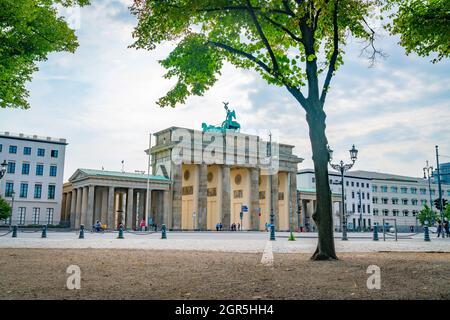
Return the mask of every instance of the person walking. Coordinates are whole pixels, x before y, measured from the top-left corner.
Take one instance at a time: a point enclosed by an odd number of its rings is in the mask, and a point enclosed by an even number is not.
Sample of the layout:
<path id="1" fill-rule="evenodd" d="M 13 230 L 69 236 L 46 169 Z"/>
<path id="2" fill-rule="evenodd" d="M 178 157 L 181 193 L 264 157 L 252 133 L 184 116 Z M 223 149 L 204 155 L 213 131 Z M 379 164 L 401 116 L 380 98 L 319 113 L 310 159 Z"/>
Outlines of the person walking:
<path id="1" fill-rule="evenodd" d="M 437 230 L 437 237 L 439 238 L 442 231 L 442 225 L 441 220 L 437 220 L 438 225 Z"/>
<path id="2" fill-rule="evenodd" d="M 223 226 L 221 222 L 219 222 L 219 231 L 222 231 Z"/>
<path id="3" fill-rule="evenodd" d="M 443 232 L 445 231 L 446 236 L 449 237 L 450 235 L 450 229 L 449 222 L 447 218 L 444 218 L 443 230 L 444 228 Z"/>
<path id="4" fill-rule="evenodd" d="M 218 232 L 220 228 L 220 227 L 219 223 L 216 223 L 216 231 Z"/>
<path id="5" fill-rule="evenodd" d="M 146 225 L 145 219 L 143 218 L 140 223 L 140 225 L 141 231 L 145 231 Z"/>

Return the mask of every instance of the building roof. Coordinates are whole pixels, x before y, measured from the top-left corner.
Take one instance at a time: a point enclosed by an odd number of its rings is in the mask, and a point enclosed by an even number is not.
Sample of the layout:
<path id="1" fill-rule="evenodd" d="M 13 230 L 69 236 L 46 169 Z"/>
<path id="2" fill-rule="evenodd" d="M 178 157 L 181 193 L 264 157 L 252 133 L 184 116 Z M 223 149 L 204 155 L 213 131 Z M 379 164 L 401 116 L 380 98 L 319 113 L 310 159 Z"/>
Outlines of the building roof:
<path id="1" fill-rule="evenodd" d="M 422 178 L 414 177 L 398 175 L 386 173 L 382 173 L 369 171 L 357 170 L 358 171 L 353 171 L 350 173 L 354 176 L 366 177 L 367 178 L 379 180 L 397 181 L 408 182 L 420 182 L 424 179 Z"/>
<path id="2" fill-rule="evenodd" d="M 0 137 L 4 138 L 20 140 L 39 142 L 46 143 L 65 145 L 67 145 L 66 139 L 62 138 L 45 137 L 36 135 L 32 135 L 20 133 L 15 133 L 4 131 L 6 132 L 0 132 Z"/>
<path id="3" fill-rule="evenodd" d="M 90 176 L 108 177 L 117 178 L 122 178 L 147 180 L 148 176 L 147 174 L 136 173 L 113 171 L 102 170 L 88 169 L 81 168 L 76 171 L 80 171 Z M 171 181 L 169 179 L 163 176 L 155 175 L 150 175 L 150 180 L 169 181 Z"/>

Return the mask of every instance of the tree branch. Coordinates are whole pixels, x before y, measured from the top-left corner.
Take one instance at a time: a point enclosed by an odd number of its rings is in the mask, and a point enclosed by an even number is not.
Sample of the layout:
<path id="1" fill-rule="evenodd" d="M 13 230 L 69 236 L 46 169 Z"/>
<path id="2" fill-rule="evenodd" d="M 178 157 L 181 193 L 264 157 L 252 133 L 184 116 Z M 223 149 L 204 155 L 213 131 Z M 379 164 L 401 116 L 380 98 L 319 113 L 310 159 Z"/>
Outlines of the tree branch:
<path id="1" fill-rule="evenodd" d="M 243 56 L 252 61 L 258 65 L 264 70 L 271 75 L 275 77 L 274 72 L 269 66 L 259 59 L 252 55 L 246 52 L 232 47 L 226 44 L 214 41 L 212 41 L 208 40 L 207 43 L 216 47 L 221 48 L 230 52 L 231 53 L 237 54 Z"/>
<path id="2" fill-rule="evenodd" d="M 374 65 L 376 60 L 376 56 L 378 55 L 382 57 L 386 57 L 386 54 L 380 50 L 376 49 L 375 44 L 375 39 L 376 33 L 374 29 L 370 27 L 370 26 L 367 22 L 364 17 L 362 19 L 364 23 L 369 30 L 368 35 L 368 44 L 362 49 L 361 54 L 361 56 L 364 52 L 368 52 L 371 51 L 371 52 L 368 57 L 368 59 L 370 63 L 370 68 Z M 368 50 L 369 46 L 372 49 Z"/>
<path id="3" fill-rule="evenodd" d="M 287 28 L 281 24 L 272 19 L 266 15 L 262 13 L 261 12 L 261 16 L 269 22 L 275 26 L 281 29 L 287 33 L 292 39 L 298 42 L 302 43 L 302 39 L 294 34 L 294 33 Z"/>
<path id="4" fill-rule="evenodd" d="M 320 102 L 323 107 L 329 87 L 333 74 L 336 69 L 336 64 L 338 56 L 339 50 L 339 41 L 338 18 L 338 0 L 334 1 L 333 22 L 333 50 L 328 71 L 324 83 L 320 99 Z"/>
<path id="5" fill-rule="evenodd" d="M 273 68 L 273 70 L 276 76 L 280 75 L 279 74 L 279 66 L 275 56 L 271 47 L 258 21 L 255 13 L 252 6 L 251 5 L 250 0 L 247 0 L 247 4 L 248 10 L 260 37 L 270 56 L 272 62 Z"/>

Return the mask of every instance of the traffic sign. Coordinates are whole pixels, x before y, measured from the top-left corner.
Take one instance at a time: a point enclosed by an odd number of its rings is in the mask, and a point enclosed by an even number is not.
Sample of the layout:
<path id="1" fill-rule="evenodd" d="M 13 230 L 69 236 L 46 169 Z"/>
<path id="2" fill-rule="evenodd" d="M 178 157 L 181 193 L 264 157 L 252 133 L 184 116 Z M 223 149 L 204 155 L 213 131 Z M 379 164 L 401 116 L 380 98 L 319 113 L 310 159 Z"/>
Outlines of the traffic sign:
<path id="1" fill-rule="evenodd" d="M 248 212 L 248 206 L 244 205 L 242 205 L 242 212 Z"/>

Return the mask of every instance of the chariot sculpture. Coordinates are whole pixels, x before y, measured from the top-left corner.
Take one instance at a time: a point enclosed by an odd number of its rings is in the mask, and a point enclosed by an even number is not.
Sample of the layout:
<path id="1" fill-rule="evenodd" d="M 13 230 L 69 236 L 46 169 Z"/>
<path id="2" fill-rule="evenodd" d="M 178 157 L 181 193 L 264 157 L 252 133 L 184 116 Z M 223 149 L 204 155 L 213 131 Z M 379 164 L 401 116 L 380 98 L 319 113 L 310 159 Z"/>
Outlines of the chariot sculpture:
<path id="1" fill-rule="evenodd" d="M 226 132 L 227 130 L 236 131 L 240 131 L 240 124 L 236 121 L 232 119 L 236 119 L 236 114 L 234 110 L 230 110 L 228 107 L 229 102 L 223 102 L 224 106 L 224 108 L 226 111 L 226 118 L 222 123 L 220 126 L 208 125 L 206 123 L 202 123 L 202 126 L 203 132 Z"/>

